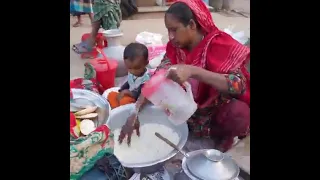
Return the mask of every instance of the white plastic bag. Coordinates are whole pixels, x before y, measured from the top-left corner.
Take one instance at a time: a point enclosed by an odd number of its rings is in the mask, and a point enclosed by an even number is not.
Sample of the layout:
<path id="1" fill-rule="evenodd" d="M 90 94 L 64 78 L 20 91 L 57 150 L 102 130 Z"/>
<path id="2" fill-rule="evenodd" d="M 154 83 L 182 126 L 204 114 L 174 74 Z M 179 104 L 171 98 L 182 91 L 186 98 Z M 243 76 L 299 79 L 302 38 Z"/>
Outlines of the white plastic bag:
<path id="1" fill-rule="evenodd" d="M 152 45 L 163 45 L 162 40 L 162 35 L 160 34 L 148 32 L 144 31 L 144 32 L 139 33 L 136 37 L 135 41 L 139 43 L 143 44 L 147 46 Z"/>
<path id="2" fill-rule="evenodd" d="M 151 69 L 153 69 L 157 68 L 160 64 L 166 52 L 165 51 L 155 57 L 153 59 L 149 60 L 149 65 Z"/>
<path id="3" fill-rule="evenodd" d="M 228 34 L 234 38 L 236 40 L 242 44 L 244 44 L 248 41 L 248 37 L 245 36 L 244 31 L 236 32 L 231 31 L 233 30 L 233 27 L 229 26 L 229 27 L 224 29 L 224 32 Z"/>

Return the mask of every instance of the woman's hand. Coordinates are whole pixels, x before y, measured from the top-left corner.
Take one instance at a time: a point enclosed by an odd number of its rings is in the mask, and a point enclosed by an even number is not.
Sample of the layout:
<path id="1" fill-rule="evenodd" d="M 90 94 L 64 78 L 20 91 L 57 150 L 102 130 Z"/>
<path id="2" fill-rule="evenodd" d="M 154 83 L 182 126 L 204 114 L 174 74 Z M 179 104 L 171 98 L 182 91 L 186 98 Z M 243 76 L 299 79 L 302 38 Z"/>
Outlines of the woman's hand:
<path id="1" fill-rule="evenodd" d="M 171 66 L 168 70 L 167 77 L 172 80 L 182 85 L 182 84 L 190 78 L 193 78 L 199 81 L 207 84 L 210 85 L 216 89 L 221 92 L 229 93 L 229 89 L 227 80 L 224 74 L 215 73 L 202 68 L 190 65 L 173 65 L 175 66 Z"/>
<path id="2" fill-rule="evenodd" d="M 189 79 L 192 75 L 193 66 L 189 65 L 172 65 L 168 70 L 167 74 L 167 78 L 168 78 L 180 84 L 182 84 Z"/>
<path id="3" fill-rule="evenodd" d="M 127 138 L 127 143 L 129 147 L 131 142 L 131 137 L 133 133 L 134 130 L 136 130 L 137 135 L 140 136 L 139 127 L 140 129 L 140 123 L 138 119 L 137 113 L 135 112 L 128 117 L 128 118 L 125 124 L 122 128 L 120 134 L 118 138 L 119 143 L 121 144 L 125 138 L 126 136 Z"/>
<path id="4" fill-rule="evenodd" d="M 138 114 L 141 110 L 143 106 L 149 102 L 146 98 L 141 95 L 140 95 L 135 105 L 135 109 L 130 115 L 127 119 L 126 123 L 122 127 L 121 132 L 118 138 L 119 143 L 121 144 L 125 138 L 126 136 L 127 138 L 127 143 L 129 147 L 131 142 L 131 137 L 133 133 L 134 130 L 136 130 L 137 135 L 140 136 L 140 130 L 139 132 L 140 124 L 138 117 Z"/>

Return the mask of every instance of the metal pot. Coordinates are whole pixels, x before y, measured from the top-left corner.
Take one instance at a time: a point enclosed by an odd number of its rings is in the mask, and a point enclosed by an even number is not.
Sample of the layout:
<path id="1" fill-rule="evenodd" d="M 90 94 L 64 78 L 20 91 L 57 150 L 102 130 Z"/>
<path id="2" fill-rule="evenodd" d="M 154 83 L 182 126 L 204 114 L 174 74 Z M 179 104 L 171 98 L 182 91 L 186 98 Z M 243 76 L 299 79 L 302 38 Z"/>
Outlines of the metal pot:
<path id="1" fill-rule="evenodd" d="M 152 105 L 146 105 L 143 109 L 139 114 L 139 120 L 141 125 L 148 123 L 155 123 L 162 124 L 169 127 L 179 134 L 180 140 L 177 144 L 178 148 L 182 149 L 186 142 L 188 137 L 188 128 L 186 122 L 178 126 L 173 125 L 168 119 L 168 117 L 162 109 Z M 152 161 L 143 163 L 138 163 L 132 164 L 134 163 L 120 162 L 124 167 L 131 168 L 137 173 L 151 174 L 157 172 L 163 167 L 164 163 L 170 159 L 177 154 L 177 150 L 172 150 L 166 157 Z M 111 110 L 109 118 L 107 122 L 108 129 L 114 130 L 122 127 L 123 124 L 125 124 L 126 120 L 129 116 L 131 111 L 134 110 L 135 106 L 134 104 L 129 104 L 127 105 L 121 106 L 112 110 Z"/>
<path id="2" fill-rule="evenodd" d="M 122 46 L 120 41 L 123 36 L 123 34 L 121 30 L 119 29 L 111 29 L 102 32 L 104 37 L 107 39 L 108 45 L 105 49 L 104 47 L 103 50 L 107 57 L 115 60 L 119 63 L 118 64 L 116 72 L 116 77 L 120 77 L 124 76 L 128 74 L 128 71 L 124 63 L 123 57 L 123 53 L 125 48 L 125 46 Z M 99 53 L 98 57 L 102 57 L 101 53 L 100 55 Z"/>
<path id="3" fill-rule="evenodd" d="M 213 149 L 203 149 L 187 153 L 188 157 L 184 157 L 182 161 L 182 168 L 185 174 L 192 180 L 234 180 L 238 179 L 240 171 L 239 167 L 233 159 L 229 156 L 217 150 Z"/>

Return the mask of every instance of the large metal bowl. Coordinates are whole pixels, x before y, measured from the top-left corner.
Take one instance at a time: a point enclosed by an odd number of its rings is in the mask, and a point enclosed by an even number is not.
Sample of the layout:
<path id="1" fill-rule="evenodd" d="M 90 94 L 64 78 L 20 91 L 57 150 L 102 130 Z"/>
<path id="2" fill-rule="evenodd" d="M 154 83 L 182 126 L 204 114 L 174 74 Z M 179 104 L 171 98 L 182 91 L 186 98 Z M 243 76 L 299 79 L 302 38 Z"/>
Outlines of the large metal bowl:
<path id="1" fill-rule="evenodd" d="M 169 121 L 167 116 L 163 110 L 155 106 L 151 105 L 146 105 L 143 109 L 139 114 L 139 120 L 141 125 L 148 123 L 156 123 L 164 125 L 174 130 L 179 134 L 180 140 L 177 145 L 181 150 L 187 141 L 189 131 L 186 123 L 176 126 Z M 170 159 L 177 154 L 177 150 L 173 150 L 164 158 L 149 162 L 145 163 L 134 164 L 123 162 L 121 162 L 124 167 L 131 168 L 137 173 L 144 173 L 148 174 L 156 172 L 163 166 L 166 161 Z M 131 111 L 135 108 L 135 104 L 130 104 L 116 108 L 111 111 L 107 122 L 107 126 L 112 130 L 114 130 L 122 127 L 126 120 L 129 116 Z"/>
<path id="2" fill-rule="evenodd" d="M 106 124 L 107 121 L 109 116 L 109 113 L 111 109 L 110 105 L 107 100 L 100 95 L 94 92 L 88 90 L 80 89 L 71 89 L 71 90 L 73 94 L 73 100 L 76 104 L 78 102 L 82 104 L 93 104 L 98 107 L 97 111 L 98 115 L 98 119 L 95 121 L 94 122 L 96 127 Z M 74 142 L 70 140 L 70 143 Z"/>

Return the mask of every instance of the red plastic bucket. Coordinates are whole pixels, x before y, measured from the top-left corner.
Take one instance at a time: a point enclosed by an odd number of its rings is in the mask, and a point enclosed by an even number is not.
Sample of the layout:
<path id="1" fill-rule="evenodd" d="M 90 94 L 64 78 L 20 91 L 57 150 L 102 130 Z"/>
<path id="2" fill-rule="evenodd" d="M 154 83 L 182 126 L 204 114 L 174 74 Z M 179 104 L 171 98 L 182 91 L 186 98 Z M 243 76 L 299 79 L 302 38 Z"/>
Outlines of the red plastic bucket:
<path id="1" fill-rule="evenodd" d="M 98 33 L 96 37 L 96 46 L 97 48 L 101 48 L 101 49 L 105 47 L 107 47 L 107 41 L 104 37 L 102 33 Z M 82 35 L 81 40 L 83 42 L 87 40 L 89 37 L 90 39 L 91 34 L 90 33 L 86 33 Z"/>
<path id="2" fill-rule="evenodd" d="M 94 48 L 93 46 L 92 52 L 84 53 L 81 54 L 81 58 L 85 59 L 89 57 L 94 58 L 96 58 L 99 53 L 97 49 L 99 48 L 103 49 L 101 48 L 107 47 L 107 41 L 104 37 L 102 33 L 98 33 L 96 37 L 96 44 Z M 83 42 L 87 40 L 89 37 L 90 39 L 91 34 L 90 33 L 86 33 L 82 35 L 81 40 Z"/>
<path id="3" fill-rule="evenodd" d="M 108 58 L 107 57 L 101 49 L 97 49 L 102 55 L 102 57 L 91 60 L 90 63 L 94 68 L 96 72 L 96 78 L 100 85 L 99 88 L 99 92 L 102 93 L 107 89 L 114 87 L 115 83 L 115 79 L 116 71 L 118 65 L 117 61 L 112 59 Z"/>

